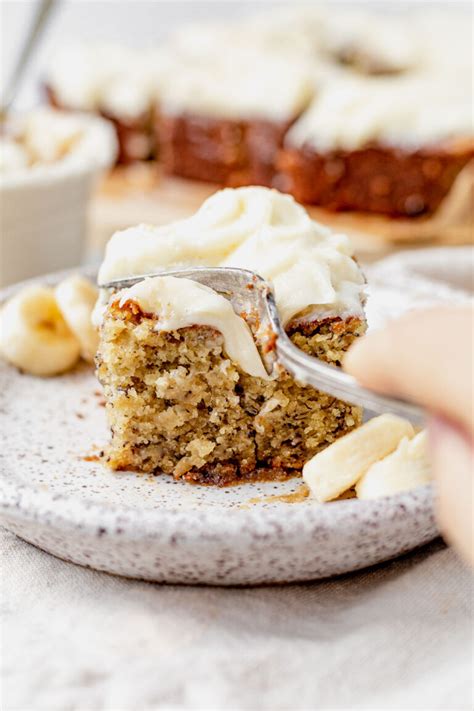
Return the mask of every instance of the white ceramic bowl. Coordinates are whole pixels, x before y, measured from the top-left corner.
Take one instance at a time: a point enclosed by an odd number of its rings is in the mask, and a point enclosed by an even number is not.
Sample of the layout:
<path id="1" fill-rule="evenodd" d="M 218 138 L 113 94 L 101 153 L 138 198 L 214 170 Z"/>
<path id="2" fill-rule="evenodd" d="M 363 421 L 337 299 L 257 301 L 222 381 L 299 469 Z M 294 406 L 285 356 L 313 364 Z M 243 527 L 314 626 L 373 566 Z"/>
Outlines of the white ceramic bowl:
<path id="1" fill-rule="evenodd" d="M 54 163 L 5 172 L 0 175 L 0 285 L 4 286 L 44 272 L 74 266 L 81 262 L 86 227 L 88 202 L 95 182 L 100 173 L 114 162 L 117 150 L 115 134 L 112 125 L 102 119 L 78 113 L 77 120 L 84 124 L 84 137 L 79 150 Z"/>

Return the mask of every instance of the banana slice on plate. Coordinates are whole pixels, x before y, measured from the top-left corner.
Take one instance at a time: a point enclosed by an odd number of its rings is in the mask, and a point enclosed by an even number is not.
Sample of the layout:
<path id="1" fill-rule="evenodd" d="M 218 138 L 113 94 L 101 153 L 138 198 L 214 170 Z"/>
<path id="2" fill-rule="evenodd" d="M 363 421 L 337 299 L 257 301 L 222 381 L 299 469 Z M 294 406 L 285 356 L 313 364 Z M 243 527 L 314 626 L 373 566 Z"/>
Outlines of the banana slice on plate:
<path id="1" fill-rule="evenodd" d="M 6 303 L 0 313 L 0 350 L 5 359 L 26 372 L 40 376 L 49 376 L 65 372 L 74 366 L 80 355 L 80 349 L 78 341 L 67 325 L 56 302 L 53 289 L 41 286 L 30 286 L 24 288 Z"/>
<path id="2" fill-rule="evenodd" d="M 427 451 L 427 432 L 423 430 L 410 439 L 403 437 L 395 451 L 371 466 L 356 485 L 356 493 L 359 499 L 371 499 L 386 496 L 427 484 L 431 481 L 431 471 Z"/>
<path id="3" fill-rule="evenodd" d="M 409 421 L 391 414 L 384 414 L 369 421 L 341 438 L 316 455 L 306 463 L 303 469 L 303 478 L 310 490 L 312 495 L 320 502 L 329 501 L 338 497 L 356 484 L 369 468 L 373 464 L 394 451 L 403 437 L 412 438 L 415 433 L 413 427 Z"/>
<path id="4" fill-rule="evenodd" d="M 79 342 L 82 356 L 86 361 L 93 362 L 98 345 L 98 331 L 92 324 L 91 319 L 92 313 L 98 297 L 98 289 L 87 279 L 79 275 L 74 275 L 67 278 L 56 287 L 55 294 L 58 306 L 67 324 Z"/>

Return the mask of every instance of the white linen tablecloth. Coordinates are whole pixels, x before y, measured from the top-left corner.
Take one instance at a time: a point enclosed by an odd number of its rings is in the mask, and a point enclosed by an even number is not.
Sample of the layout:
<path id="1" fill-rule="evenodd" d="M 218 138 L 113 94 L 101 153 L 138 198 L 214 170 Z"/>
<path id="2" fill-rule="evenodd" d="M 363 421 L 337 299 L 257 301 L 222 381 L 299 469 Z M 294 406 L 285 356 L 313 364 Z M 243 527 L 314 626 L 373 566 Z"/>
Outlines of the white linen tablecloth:
<path id="1" fill-rule="evenodd" d="M 2 602 L 3 632 L 3 711 L 148 711 L 154 709 L 282 709 L 292 711 L 307 709 L 472 709 L 472 577 L 453 553 L 439 542 L 375 569 L 316 583 L 262 588 L 220 588 L 165 586 L 117 578 L 60 561 L 3 531 L 3 579 Z"/>
<path id="2" fill-rule="evenodd" d="M 1 597 L 2 633 L 2 711 L 151 711 L 155 709 L 258 710 L 355 709 L 471 709 L 473 705 L 473 576 L 440 541 L 402 558 L 373 569 L 322 582 L 262 588 L 218 588 L 165 586 L 117 578 L 60 561 L 2 530 L 1 545 L 3 563 Z M 396 283 L 407 297 L 415 281 L 418 285 L 417 304 L 431 303 L 434 290 L 440 300 L 463 301 L 472 288 L 473 249 L 422 250 L 395 257 L 370 268 L 370 277 L 382 299 L 385 287 L 391 300 L 390 282 Z"/>

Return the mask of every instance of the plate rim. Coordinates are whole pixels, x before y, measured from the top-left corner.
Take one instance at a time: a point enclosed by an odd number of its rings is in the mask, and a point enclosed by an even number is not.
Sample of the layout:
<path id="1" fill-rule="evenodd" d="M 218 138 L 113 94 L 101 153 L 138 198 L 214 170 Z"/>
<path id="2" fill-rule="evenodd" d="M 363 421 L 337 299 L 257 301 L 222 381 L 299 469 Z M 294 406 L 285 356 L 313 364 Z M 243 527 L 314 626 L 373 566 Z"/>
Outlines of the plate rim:
<path id="1" fill-rule="evenodd" d="M 432 483 L 404 492 L 369 500 L 347 499 L 320 504 L 315 501 L 309 506 L 290 504 L 266 507 L 255 505 L 251 508 L 219 508 L 215 506 L 207 508 L 143 508 L 114 504 L 104 504 L 93 500 L 55 493 L 31 484 L 17 482 L 3 474 L 0 486 L 0 518 L 13 518 L 24 523 L 41 522 L 44 510 L 48 512 L 48 520 L 66 528 L 73 528 L 94 532 L 103 520 L 121 521 L 124 528 L 149 534 L 156 531 L 164 524 L 171 526 L 181 519 L 192 520 L 194 531 L 196 526 L 204 532 L 232 533 L 236 526 L 241 530 L 245 524 L 255 524 L 256 520 L 267 528 L 277 523 L 283 530 L 293 530 L 297 522 L 312 525 L 321 525 L 327 528 L 338 528 L 341 523 L 356 518 L 360 526 L 365 520 L 372 520 L 378 511 L 384 522 L 408 515 L 421 508 L 427 512 L 433 511 L 434 491 Z"/>

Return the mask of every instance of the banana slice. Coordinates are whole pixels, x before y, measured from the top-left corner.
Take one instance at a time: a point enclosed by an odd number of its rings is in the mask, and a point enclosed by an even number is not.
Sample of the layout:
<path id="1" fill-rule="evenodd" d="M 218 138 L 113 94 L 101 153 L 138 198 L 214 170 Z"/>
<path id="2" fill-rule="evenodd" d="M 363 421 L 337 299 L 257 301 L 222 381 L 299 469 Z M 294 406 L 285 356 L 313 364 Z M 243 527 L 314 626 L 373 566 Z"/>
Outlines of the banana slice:
<path id="1" fill-rule="evenodd" d="M 99 337 L 97 329 L 92 325 L 91 316 L 98 297 L 98 289 L 88 280 L 78 275 L 74 275 L 64 280 L 56 287 L 55 294 L 59 308 L 67 324 L 79 342 L 82 356 L 86 361 L 93 362 L 97 350 Z"/>
<path id="2" fill-rule="evenodd" d="M 40 286 L 30 286 L 23 289 L 5 304 L 0 313 L 0 351 L 7 360 L 19 368 L 34 375 L 47 376 L 58 374 L 68 370 L 78 361 L 80 353 L 79 343 L 68 327 L 57 305 L 52 289 Z"/>
<path id="3" fill-rule="evenodd" d="M 427 434 L 424 430 L 415 435 L 414 439 L 403 438 L 395 451 L 371 466 L 356 485 L 356 492 L 359 499 L 370 499 L 386 496 L 427 484 L 431 479 L 430 465 L 427 453 Z"/>
<path id="4" fill-rule="evenodd" d="M 369 421 L 350 433 L 342 437 L 306 463 L 303 469 L 303 478 L 310 489 L 312 495 L 320 502 L 328 501 L 336 498 L 356 484 L 372 464 L 394 451 L 402 438 L 406 437 L 410 438 L 414 436 L 414 429 L 410 422 L 397 416 L 389 414 L 384 414 Z"/>

